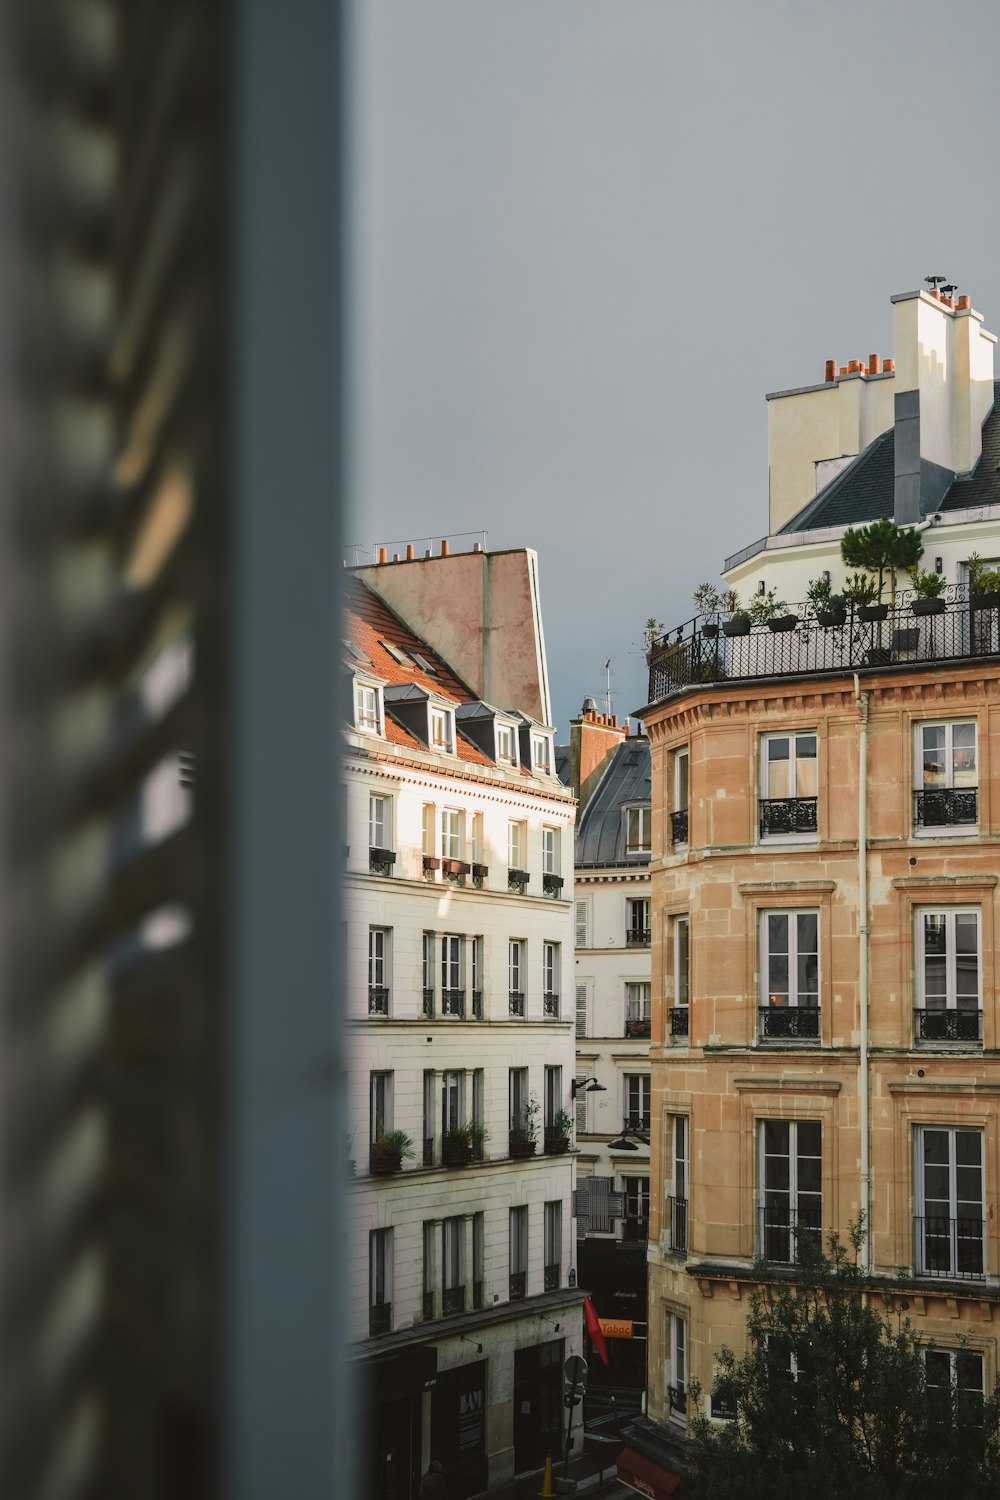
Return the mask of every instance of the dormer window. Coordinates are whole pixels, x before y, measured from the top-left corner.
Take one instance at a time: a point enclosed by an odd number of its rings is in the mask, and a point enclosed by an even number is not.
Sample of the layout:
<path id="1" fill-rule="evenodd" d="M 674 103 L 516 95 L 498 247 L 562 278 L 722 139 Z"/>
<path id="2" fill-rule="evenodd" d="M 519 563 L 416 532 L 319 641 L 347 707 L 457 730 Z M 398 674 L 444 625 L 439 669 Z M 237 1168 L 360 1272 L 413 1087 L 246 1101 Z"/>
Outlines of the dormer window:
<path id="1" fill-rule="evenodd" d="M 532 737 L 532 768 L 535 772 L 550 773 L 552 764 L 551 743 L 550 736 L 535 734 Z"/>
<path id="2" fill-rule="evenodd" d="M 637 856 L 649 853 L 651 845 L 651 808 L 647 806 L 633 806 L 625 809 L 624 814 L 626 838 L 626 856 Z"/>
<path id="3" fill-rule="evenodd" d="M 377 735 L 382 733 L 382 716 L 381 693 L 378 686 L 355 679 L 355 726 L 360 732 Z"/>
<path id="4" fill-rule="evenodd" d="M 496 727 L 496 734 L 497 760 L 499 764 L 517 765 L 516 735 L 513 725 L 497 722 Z"/>
<path id="5" fill-rule="evenodd" d="M 454 747 L 454 720 L 452 711 L 432 705 L 429 708 L 429 742 L 430 748 L 452 754 Z"/>

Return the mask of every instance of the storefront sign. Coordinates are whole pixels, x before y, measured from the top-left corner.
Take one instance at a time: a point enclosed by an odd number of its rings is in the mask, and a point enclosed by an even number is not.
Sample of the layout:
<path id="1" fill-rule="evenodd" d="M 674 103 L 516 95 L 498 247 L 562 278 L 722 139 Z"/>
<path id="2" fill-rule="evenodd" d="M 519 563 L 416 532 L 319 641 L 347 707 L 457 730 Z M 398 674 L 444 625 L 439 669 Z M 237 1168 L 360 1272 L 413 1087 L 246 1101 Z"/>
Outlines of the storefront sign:
<path id="1" fill-rule="evenodd" d="M 633 1320 L 623 1319 L 599 1318 L 601 1330 L 606 1339 L 633 1339 Z"/>

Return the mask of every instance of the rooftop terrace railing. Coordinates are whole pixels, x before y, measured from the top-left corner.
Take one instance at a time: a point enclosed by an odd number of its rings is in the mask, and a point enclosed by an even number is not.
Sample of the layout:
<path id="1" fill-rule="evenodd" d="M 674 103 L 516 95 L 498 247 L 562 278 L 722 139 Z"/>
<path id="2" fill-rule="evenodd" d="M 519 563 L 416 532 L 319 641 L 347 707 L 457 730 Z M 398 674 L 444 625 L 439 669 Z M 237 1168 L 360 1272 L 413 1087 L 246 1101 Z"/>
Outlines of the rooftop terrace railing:
<path id="1" fill-rule="evenodd" d="M 914 665 L 1000 656 L 1000 595 L 969 596 L 967 585 L 951 585 L 939 601 L 920 600 L 910 591 L 897 591 L 893 604 L 881 606 L 882 619 L 861 618 L 864 611 L 848 608 L 839 624 L 821 624 L 807 602 L 789 607 L 783 618 L 752 626 L 726 615 L 707 621 L 698 616 L 655 640 L 649 652 L 649 702 L 656 702 L 695 684 L 858 671 L 896 665 Z"/>

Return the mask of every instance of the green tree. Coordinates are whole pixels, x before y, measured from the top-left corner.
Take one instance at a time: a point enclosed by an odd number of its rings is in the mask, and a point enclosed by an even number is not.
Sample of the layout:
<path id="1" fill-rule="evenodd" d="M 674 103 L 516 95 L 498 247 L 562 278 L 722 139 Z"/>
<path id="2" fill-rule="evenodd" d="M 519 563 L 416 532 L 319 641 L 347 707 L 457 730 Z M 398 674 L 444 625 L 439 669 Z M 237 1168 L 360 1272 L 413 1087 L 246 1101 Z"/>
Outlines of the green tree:
<path id="1" fill-rule="evenodd" d="M 893 596 L 896 588 L 895 578 L 898 571 L 911 573 L 918 567 L 923 551 L 922 535 L 913 527 L 902 528 L 889 518 L 882 518 L 860 528 L 848 528 L 841 541 L 841 559 L 847 567 L 863 570 L 878 577 L 878 599 L 881 600 L 886 574 L 890 575 Z"/>
<path id="2" fill-rule="evenodd" d="M 800 1275 L 794 1280 L 778 1279 L 767 1265 L 758 1265 L 759 1286 L 748 1297 L 747 1352 L 739 1359 L 729 1348 L 719 1351 L 715 1394 L 735 1415 L 725 1424 L 709 1420 L 695 1384 L 691 1394 L 699 1408 L 692 1425 L 693 1471 L 684 1491 L 703 1500 L 901 1500 L 995 1500 L 1000 1490 L 1000 1386 L 987 1398 L 927 1381 L 922 1343 L 901 1311 L 891 1316 L 880 1293 L 871 1292 L 857 1258 L 864 1232 L 854 1225 L 848 1247 L 831 1234 L 825 1256 L 805 1233 L 799 1240 Z"/>

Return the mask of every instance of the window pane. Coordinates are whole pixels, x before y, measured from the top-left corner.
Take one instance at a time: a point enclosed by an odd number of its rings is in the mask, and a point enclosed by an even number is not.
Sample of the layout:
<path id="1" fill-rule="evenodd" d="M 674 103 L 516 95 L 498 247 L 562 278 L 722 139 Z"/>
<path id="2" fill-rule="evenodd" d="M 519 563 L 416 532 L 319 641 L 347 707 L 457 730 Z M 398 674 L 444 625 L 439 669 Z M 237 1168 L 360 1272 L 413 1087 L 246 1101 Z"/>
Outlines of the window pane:
<path id="1" fill-rule="evenodd" d="M 944 913 L 925 913 L 923 920 L 924 954 L 924 982 L 925 1002 L 928 1008 L 943 1008 L 947 1002 L 947 958 L 946 921 Z"/>
<path id="2" fill-rule="evenodd" d="M 817 774 L 817 741 L 815 735 L 809 736 L 798 736 L 796 740 L 795 795 L 799 797 L 816 797 L 818 781 Z"/>
<path id="3" fill-rule="evenodd" d="M 946 732 L 944 726 L 926 725 L 922 727 L 922 763 L 923 785 L 930 788 L 946 785 L 945 746 Z"/>
<path id="4" fill-rule="evenodd" d="M 677 777 L 676 798 L 676 810 L 681 811 L 688 809 L 688 784 L 689 758 L 687 752 L 677 755 L 676 766 Z"/>
<path id="5" fill-rule="evenodd" d="M 791 795 L 790 747 L 788 738 L 776 738 L 767 740 L 766 773 L 765 796 L 770 799 L 780 799 Z"/>
<path id="6" fill-rule="evenodd" d="M 976 725 L 971 723 L 952 725 L 952 765 L 953 783 L 954 787 L 973 786 L 977 785 L 976 748 Z"/>

